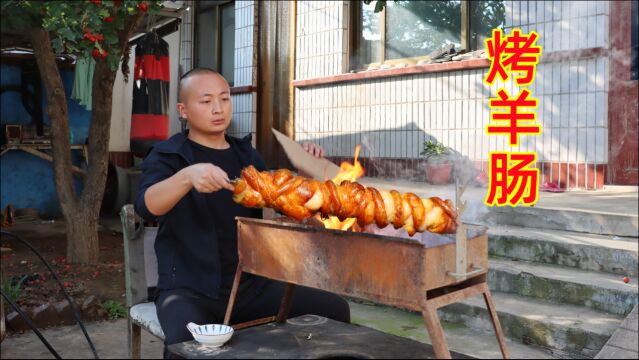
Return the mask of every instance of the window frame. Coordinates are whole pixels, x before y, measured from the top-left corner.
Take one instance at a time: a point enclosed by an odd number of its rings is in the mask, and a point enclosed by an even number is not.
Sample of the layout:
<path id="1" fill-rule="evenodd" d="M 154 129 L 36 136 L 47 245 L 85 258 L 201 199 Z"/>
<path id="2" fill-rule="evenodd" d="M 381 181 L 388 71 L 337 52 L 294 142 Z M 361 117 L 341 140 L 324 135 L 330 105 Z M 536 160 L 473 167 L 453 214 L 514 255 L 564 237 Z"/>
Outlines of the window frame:
<path id="1" fill-rule="evenodd" d="M 423 60 L 431 60 L 427 54 L 422 56 L 386 60 L 386 50 L 385 46 L 386 40 L 386 7 L 379 13 L 380 17 L 380 54 L 381 62 L 365 63 L 361 63 L 354 55 L 358 46 L 358 40 L 361 29 L 360 17 L 362 9 L 362 1 L 358 0 L 351 3 L 349 18 L 349 23 L 351 24 L 349 38 L 349 70 L 354 71 L 360 71 L 367 70 L 371 65 L 376 64 L 384 65 L 387 64 L 392 65 L 402 63 L 408 63 L 414 65 Z M 470 15 L 471 0 L 461 0 L 461 31 L 460 35 L 461 47 L 461 51 L 468 51 L 471 42 Z"/>
<path id="2" fill-rule="evenodd" d="M 213 70 L 214 70 L 221 74 L 222 58 L 222 18 L 222 7 L 232 4 L 235 5 L 236 0 L 220 0 L 219 3 L 207 5 L 203 5 L 196 1 L 194 5 L 193 28 L 194 29 L 193 36 L 193 57 L 194 67 L 200 66 L 197 62 L 199 58 L 198 15 L 209 12 L 214 13 L 216 24 L 214 37 L 216 52 L 216 56 L 215 60 L 216 66 Z M 232 79 L 227 79 L 227 80 L 232 88 L 234 80 Z M 235 71 L 235 66 L 233 66 L 233 74 Z"/>

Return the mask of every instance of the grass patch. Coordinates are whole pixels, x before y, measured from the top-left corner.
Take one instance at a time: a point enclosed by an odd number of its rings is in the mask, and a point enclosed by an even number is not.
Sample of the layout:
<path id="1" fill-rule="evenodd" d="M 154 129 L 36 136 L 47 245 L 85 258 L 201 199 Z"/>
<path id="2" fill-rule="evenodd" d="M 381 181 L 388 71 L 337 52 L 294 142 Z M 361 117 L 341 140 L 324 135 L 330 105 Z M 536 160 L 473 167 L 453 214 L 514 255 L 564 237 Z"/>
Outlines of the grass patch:
<path id="1" fill-rule="evenodd" d="M 120 303 L 113 300 L 109 300 L 103 303 L 103 307 L 107 314 L 108 320 L 114 320 L 119 318 L 123 318 L 127 317 L 127 311 L 125 306 Z"/>

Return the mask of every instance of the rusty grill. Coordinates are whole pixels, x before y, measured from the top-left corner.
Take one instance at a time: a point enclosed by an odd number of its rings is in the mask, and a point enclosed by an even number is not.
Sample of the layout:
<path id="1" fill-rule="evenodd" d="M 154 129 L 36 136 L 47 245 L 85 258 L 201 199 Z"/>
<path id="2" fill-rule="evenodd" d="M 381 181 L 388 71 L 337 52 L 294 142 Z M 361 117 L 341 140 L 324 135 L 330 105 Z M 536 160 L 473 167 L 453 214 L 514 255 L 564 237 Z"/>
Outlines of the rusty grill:
<path id="1" fill-rule="evenodd" d="M 307 223 L 298 223 L 286 218 L 267 220 L 237 217 L 239 263 L 225 319 L 225 325 L 229 322 L 242 271 L 288 283 L 278 316 L 235 325 L 236 329 L 272 321 L 284 322 L 288 314 L 291 295 L 296 285 L 308 286 L 347 296 L 359 298 L 421 312 L 428 330 L 436 356 L 450 358 L 450 353 L 435 309 L 472 296 L 483 294 L 493 322 L 503 356 L 508 358 L 508 352 L 486 282 L 488 245 L 487 228 L 478 226 L 465 226 L 465 257 L 463 263 L 466 273 L 460 274 L 456 244 L 459 235 L 442 235 L 426 232 L 409 237 L 404 230 L 387 227 L 381 230 L 374 225 L 367 226 L 363 232 L 349 232 L 327 229 Z"/>

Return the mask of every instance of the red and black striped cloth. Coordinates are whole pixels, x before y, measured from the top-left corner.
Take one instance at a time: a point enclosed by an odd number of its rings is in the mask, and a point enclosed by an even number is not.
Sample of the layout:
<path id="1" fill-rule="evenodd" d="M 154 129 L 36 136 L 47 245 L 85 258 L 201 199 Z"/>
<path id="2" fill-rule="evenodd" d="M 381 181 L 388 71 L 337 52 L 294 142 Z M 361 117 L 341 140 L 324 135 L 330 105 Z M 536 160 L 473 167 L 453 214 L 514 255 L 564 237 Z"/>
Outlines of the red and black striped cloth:
<path id="1" fill-rule="evenodd" d="M 167 139 L 169 134 L 169 121 L 168 110 L 170 73 L 169 60 L 169 44 L 155 32 L 151 32 L 138 39 L 135 54 L 135 62 L 130 140 L 131 151 L 134 155 L 143 157 L 147 151 L 155 142 Z"/>

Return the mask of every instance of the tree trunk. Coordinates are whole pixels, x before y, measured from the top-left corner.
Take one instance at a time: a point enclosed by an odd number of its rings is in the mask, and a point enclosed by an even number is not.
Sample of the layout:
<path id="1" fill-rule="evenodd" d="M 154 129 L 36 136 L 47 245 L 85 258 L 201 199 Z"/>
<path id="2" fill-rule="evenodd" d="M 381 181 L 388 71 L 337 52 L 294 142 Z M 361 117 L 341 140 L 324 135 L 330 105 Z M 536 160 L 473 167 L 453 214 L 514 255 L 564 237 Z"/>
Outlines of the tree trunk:
<path id="1" fill-rule="evenodd" d="M 56 192 L 66 224 L 67 232 L 67 261 L 74 263 L 97 263 L 99 259 L 98 233 L 100 209 L 104 193 L 108 166 L 108 149 L 112 103 L 112 91 L 117 69 L 111 69 L 105 61 L 97 61 L 93 79 L 93 92 L 92 117 L 89 132 L 89 142 L 88 146 L 89 162 L 87 172 L 83 180 L 83 190 L 79 198 L 74 189 L 71 158 L 67 101 L 63 84 L 52 47 L 49 33 L 41 28 L 30 29 L 30 35 L 35 57 L 46 89 L 48 104 L 47 111 L 51 121 L 51 135 Z M 132 33 L 144 17 L 144 13 L 140 12 L 133 16 L 119 35 L 119 48 L 124 50 Z"/>
<path id="2" fill-rule="evenodd" d="M 67 229 L 67 261 L 75 263 L 88 263 L 97 262 L 99 253 L 97 228 L 99 212 L 83 209 L 82 203 L 74 190 L 70 145 L 67 102 L 63 84 L 52 47 L 49 33 L 40 28 L 33 28 L 30 33 L 35 56 L 46 91 L 48 103 L 47 111 L 51 121 L 51 136 L 55 185 L 58 198 Z M 91 160 L 87 177 L 91 178 L 91 173 L 96 171 L 90 165 L 95 162 Z M 84 184 L 86 192 L 87 183 L 85 180 Z"/>

